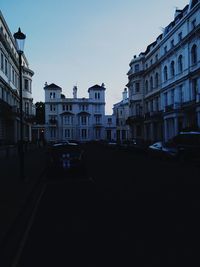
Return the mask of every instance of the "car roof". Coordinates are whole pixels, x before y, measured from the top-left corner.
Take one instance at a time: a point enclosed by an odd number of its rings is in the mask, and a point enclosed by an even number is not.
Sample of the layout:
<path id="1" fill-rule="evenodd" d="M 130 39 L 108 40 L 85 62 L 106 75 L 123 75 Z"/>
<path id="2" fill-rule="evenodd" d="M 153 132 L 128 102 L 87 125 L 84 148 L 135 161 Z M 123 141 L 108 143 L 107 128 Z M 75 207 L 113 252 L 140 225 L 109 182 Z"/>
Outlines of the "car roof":
<path id="1" fill-rule="evenodd" d="M 180 132 L 181 135 L 187 134 L 196 135 L 200 135 L 200 132 L 196 131 L 191 131 L 187 132 Z"/>

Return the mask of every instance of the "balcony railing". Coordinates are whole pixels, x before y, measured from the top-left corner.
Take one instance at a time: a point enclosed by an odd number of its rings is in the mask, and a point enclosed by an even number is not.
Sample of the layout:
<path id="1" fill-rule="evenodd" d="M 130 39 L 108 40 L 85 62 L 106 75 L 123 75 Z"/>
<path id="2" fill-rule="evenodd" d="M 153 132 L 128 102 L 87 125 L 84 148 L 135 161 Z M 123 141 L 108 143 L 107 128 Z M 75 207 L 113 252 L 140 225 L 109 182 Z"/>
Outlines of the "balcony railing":
<path id="1" fill-rule="evenodd" d="M 50 119 L 49 122 L 49 124 L 55 124 L 53 125 L 57 124 L 57 120 L 55 119 Z"/>
<path id="2" fill-rule="evenodd" d="M 170 105 L 165 106 L 164 112 L 165 110 L 165 112 L 169 112 L 173 111 L 174 107 L 174 105 L 172 104 Z"/>

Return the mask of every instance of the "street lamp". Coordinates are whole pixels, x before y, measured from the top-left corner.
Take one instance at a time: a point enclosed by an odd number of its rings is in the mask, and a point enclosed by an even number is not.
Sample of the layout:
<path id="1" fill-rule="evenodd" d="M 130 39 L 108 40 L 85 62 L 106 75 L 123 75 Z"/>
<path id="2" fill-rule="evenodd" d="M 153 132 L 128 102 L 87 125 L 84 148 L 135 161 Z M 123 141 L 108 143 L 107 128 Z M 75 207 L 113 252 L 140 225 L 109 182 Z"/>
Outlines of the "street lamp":
<path id="1" fill-rule="evenodd" d="M 26 35 L 22 33 L 20 28 L 19 27 L 18 32 L 14 33 L 14 36 L 17 47 L 17 51 L 19 56 L 19 83 L 20 101 L 20 137 L 19 150 L 20 168 L 20 177 L 23 181 L 24 179 L 24 158 L 23 139 L 23 106 L 22 87 L 22 57 Z"/>

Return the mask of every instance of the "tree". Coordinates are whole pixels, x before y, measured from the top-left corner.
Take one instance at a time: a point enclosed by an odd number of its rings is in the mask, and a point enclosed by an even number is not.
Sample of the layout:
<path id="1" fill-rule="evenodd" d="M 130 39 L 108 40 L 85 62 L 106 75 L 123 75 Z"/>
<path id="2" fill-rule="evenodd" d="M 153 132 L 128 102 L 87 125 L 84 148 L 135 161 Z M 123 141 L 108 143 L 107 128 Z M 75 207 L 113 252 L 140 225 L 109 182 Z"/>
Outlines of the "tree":
<path id="1" fill-rule="evenodd" d="M 45 106 L 44 102 L 39 101 L 41 102 L 37 102 L 35 103 L 36 111 L 36 123 L 39 124 L 44 124 L 45 122 Z"/>

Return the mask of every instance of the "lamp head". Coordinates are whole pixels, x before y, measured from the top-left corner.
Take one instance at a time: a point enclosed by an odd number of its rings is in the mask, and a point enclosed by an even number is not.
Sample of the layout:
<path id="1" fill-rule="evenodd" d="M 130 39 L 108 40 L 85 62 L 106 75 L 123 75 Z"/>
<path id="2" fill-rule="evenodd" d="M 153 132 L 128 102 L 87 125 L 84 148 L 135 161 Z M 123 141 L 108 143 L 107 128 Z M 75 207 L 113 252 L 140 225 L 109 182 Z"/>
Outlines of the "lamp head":
<path id="1" fill-rule="evenodd" d="M 20 27 L 18 30 L 18 32 L 14 33 L 15 43 L 16 41 L 17 49 L 18 53 L 23 53 L 24 49 L 25 40 L 26 36 L 23 32 L 22 34 Z"/>

